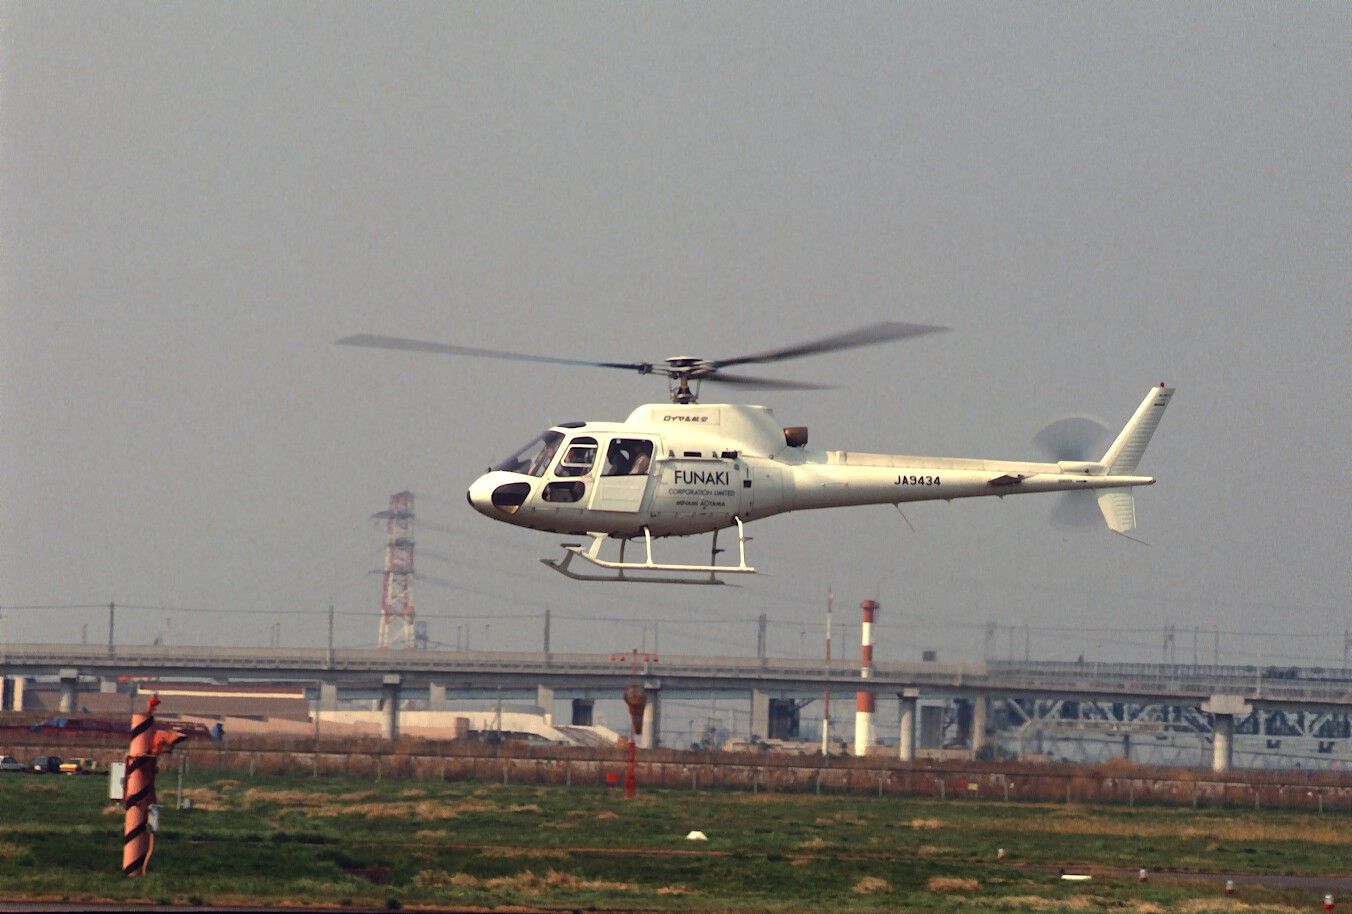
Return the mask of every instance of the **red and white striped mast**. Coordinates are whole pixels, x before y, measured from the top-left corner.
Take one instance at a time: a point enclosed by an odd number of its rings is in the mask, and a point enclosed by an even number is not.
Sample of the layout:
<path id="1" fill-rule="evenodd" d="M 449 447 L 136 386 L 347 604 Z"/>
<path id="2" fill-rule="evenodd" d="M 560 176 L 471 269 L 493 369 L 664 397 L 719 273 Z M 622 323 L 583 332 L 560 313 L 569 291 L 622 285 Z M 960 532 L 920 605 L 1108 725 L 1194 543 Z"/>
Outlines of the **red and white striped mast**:
<path id="1" fill-rule="evenodd" d="M 415 646 L 415 615 L 411 586 L 414 575 L 414 527 L 413 493 L 405 491 L 391 495 L 389 509 L 372 516 L 387 521 L 387 543 L 379 617 L 378 648 L 390 648 L 392 621 L 397 618 L 403 621 L 403 646 L 410 650 Z"/>
<path id="2" fill-rule="evenodd" d="M 856 756 L 866 756 L 871 745 L 874 728 L 875 696 L 872 691 L 861 690 L 856 693 L 855 750 Z M 865 600 L 860 603 L 863 615 L 861 633 L 861 664 L 860 675 L 863 680 L 871 679 L 873 671 L 873 634 L 872 629 L 876 613 L 880 608 L 880 604 L 873 600 Z"/>

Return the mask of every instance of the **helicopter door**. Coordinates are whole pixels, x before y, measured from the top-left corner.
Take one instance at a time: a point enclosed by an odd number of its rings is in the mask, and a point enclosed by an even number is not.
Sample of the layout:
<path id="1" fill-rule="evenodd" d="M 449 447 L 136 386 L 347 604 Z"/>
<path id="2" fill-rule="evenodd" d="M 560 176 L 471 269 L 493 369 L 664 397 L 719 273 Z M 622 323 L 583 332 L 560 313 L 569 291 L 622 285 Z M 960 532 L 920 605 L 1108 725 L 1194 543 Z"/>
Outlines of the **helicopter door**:
<path id="1" fill-rule="evenodd" d="M 636 512 L 640 510 L 653 464 L 655 446 L 653 439 L 633 437 L 617 437 L 610 440 L 589 508 L 593 510 L 627 512 Z"/>

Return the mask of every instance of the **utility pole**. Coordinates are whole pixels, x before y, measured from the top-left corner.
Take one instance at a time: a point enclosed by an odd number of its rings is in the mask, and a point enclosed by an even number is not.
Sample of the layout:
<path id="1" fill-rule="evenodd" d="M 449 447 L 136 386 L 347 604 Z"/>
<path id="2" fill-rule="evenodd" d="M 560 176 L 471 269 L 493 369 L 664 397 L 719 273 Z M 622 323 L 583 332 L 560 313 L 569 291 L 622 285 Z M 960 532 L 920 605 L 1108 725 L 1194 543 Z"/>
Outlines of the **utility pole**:
<path id="1" fill-rule="evenodd" d="M 331 600 L 328 606 L 327 629 L 327 645 L 326 664 L 328 668 L 332 669 L 334 660 L 334 650 L 333 646 L 334 634 L 334 605 Z"/>
<path id="2" fill-rule="evenodd" d="M 767 614 L 763 613 L 758 617 L 757 652 L 757 657 L 762 661 L 766 659 L 767 655 L 766 633 L 767 625 Z"/>
<path id="3" fill-rule="evenodd" d="M 543 653 L 547 659 L 551 652 L 550 637 L 551 639 L 551 611 L 547 608 L 544 615 L 543 642 Z"/>
<path id="4" fill-rule="evenodd" d="M 108 605 L 109 616 L 108 619 L 108 636 L 107 653 L 109 657 L 115 656 L 114 626 L 115 614 L 115 603 L 110 601 Z"/>
<path id="5" fill-rule="evenodd" d="M 821 743 L 821 752 L 823 756 L 829 755 L 830 718 L 830 691 L 828 685 L 823 694 L 823 713 Z M 833 593 L 828 587 L 827 596 L 827 607 L 825 649 L 826 673 L 829 678 L 831 663 L 831 648 Z"/>

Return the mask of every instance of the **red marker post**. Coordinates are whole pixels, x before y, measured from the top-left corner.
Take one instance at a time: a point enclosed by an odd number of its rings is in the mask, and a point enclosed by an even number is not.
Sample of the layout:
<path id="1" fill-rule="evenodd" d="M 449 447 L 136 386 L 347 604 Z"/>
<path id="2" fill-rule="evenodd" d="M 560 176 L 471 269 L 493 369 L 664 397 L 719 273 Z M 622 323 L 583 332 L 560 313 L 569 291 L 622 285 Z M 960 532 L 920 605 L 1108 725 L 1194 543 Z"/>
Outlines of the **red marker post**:
<path id="1" fill-rule="evenodd" d="M 642 655 L 635 649 L 628 654 L 611 655 L 611 661 L 629 661 L 631 665 L 631 674 L 630 683 L 623 695 L 630 714 L 631 728 L 626 747 L 625 799 L 633 799 L 636 794 L 636 737 L 643 734 L 643 718 L 647 700 L 646 692 L 638 680 L 640 656 L 644 665 L 658 660 L 657 656 Z"/>
<path id="2" fill-rule="evenodd" d="M 146 714 L 133 714 L 131 736 L 123 785 L 125 814 L 122 865 L 123 875 L 129 878 L 145 874 L 154 846 L 153 830 L 149 821 L 151 806 L 156 802 L 155 781 L 158 755 L 172 751 L 173 747 L 188 736 L 178 730 L 156 731 L 154 712 L 160 702 L 157 695 L 152 695 L 148 702 Z"/>

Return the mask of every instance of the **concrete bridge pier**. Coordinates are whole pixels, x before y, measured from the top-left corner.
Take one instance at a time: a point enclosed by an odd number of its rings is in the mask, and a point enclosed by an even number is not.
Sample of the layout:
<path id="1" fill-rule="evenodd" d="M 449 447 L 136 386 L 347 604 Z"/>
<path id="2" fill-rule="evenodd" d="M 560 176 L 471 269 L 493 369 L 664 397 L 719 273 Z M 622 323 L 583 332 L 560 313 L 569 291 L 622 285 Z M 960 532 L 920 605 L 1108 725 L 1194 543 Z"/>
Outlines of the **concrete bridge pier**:
<path id="1" fill-rule="evenodd" d="M 770 731 L 770 697 L 767 691 L 759 689 L 753 689 L 751 695 L 750 731 L 748 736 L 752 739 L 767 739 Z"/>
<path id="2" fill-rule="evenodd" d="M 660 683 L 648 682 L 643 684 L 647 696 L 643 714 L 643 731 L 639 741 L 639 748 L 646 749 L 653 749 L 658 747 L 660 743 L 661 711 L 661 688 Z"/>
<path id="3" fill-rule="evenodd" d="M 977 759 L 988 743 L 988 723 L 990 703 L 989 695 L 984 694 L 972 696 L 971 704 L 972 710 L 970 748 L 972 758 Z"/>
<path id="4" fill-rule="evenodd" d="M 553 716 L 554 718 L 555 690 L 551 687 L 541 685 L 537 685 L 537 704 L 542 710 L 545 723 L 550 726 L 554 725 Z M 443 700 L 444 698 L 444 687 L 443 689 Z"/>
<path id="5" fill-rule="evenodd" d="M 1235 717 L 1246 715 L 1252 711 L 1252 705 L 1246 702 L 1242 696 L 1216 694 L 1201 705 L 1201 711 L 1212 715 L 1213 749 L 1212 769 L 1217 773 L 1229 771 L 1233 763 L 1233 738 Z"/>
<path id="6" fill-rule="evenodd" d="M 446 696 L 447 692 L 445 684 L 441 683 L 431 682 L 428 687 L 428 710 L 441 711 L 447 710 L 448 705 Z"/>
<path id="7" fill-rule="evenodd" d="M 381 708 L 383 712 L 382 721 L 382 737 L 388 741 L 396 740 L 398 733 L 398 707 L 400 695 L 401 678 L 400 674 L 385 674 L 382 680 L 382 689 Z"/>
<path id="8" fill-rule="evenodd" d="M 338 707 L 338 685 L 333 682 L 321 682 L 319 686 L 318 709 L 324 711 L 336 711 Z"/>
<path id="9" fill-rule="evenodd" d="M 909 688 L 898 693 L 899 703 L 899 727 L 898 756 L 901 761 L 913 761 L 915 757 L 916 719 L 919 693 L 918 689 Z"/>
<path id="10" fill-rule="evenodd" d="M 59 671 L 60 687 L 60 694 L 58 708 L 59 713 L 67 714 L 75 712 L 78 708 L 79 670 L 71 668 L 64 668 Z"/>

